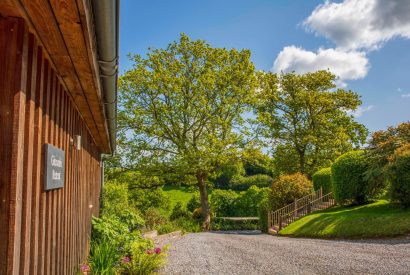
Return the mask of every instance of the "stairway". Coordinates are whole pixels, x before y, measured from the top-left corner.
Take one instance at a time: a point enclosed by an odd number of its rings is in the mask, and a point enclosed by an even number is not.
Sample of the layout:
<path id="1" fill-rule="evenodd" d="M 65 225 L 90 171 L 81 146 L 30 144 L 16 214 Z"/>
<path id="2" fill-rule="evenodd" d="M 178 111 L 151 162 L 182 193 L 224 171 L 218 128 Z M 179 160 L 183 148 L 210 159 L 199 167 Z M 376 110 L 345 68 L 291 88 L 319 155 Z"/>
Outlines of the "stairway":
<path id="1" fill-rule="evenodd" d="M 277 234 L 281 230 L 291 223 L 304 216 L 314 211 L 321 210 L 331 207 L 335 205 L 335 200 L 332 192 L 322 196 L 322 188 L 313 193 L 299 199 L 297 199 L 292 203 L 285 206 L 275 211 L 270 211 L 268 214 L 268 232 L 271 234 Z"/>

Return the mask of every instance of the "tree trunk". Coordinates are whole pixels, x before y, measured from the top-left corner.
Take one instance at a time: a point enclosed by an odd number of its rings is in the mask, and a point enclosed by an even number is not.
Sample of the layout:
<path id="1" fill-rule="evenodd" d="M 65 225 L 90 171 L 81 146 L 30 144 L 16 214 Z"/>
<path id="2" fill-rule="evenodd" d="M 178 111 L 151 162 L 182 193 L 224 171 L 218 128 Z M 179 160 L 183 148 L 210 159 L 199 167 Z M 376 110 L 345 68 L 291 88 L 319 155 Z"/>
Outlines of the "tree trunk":
<path id="1" fill-rule="evenodd" d="M 208 200 L 208 196 L 206 182 L 206 175 L 202 173 L 198 173 L 196 177 L 197 177 L 197 184 L 199 189 L 200 195 L 203 222 L 202 227 L 204 231 L 206 231 L 210 230 L 210 223 L 211 219 L 210 214 L 210 209 Z"/>

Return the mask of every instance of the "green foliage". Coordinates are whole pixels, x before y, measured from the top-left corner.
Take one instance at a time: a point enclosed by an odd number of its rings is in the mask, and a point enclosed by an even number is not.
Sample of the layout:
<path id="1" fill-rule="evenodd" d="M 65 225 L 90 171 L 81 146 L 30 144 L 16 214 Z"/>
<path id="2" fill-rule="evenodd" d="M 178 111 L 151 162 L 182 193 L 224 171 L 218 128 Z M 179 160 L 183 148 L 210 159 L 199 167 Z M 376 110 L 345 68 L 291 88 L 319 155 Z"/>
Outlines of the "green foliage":
<path id="1" fill-rule="evenodd" d="M 170 206 L 173 208 L 176 203 L 180 202 L 186 206 L 188 202 L 191 198 L 195 194 L 199 196 L 198 191 L 195 191 L 196 187 L 194 186 L 180 186 L 173 184 L 175 185 L 166 185 L 162 188 L 165 194 L 166 194 L 170 201 Z"/>
<path id="2" fill-rule="evenodd" d="M 273 164 L 272 159 L 267 155 L 261 152 L 260 150 L 256 149 L 248 149 L 243 152 L 242 156 L 243 162 L 243 166 L 245 170 L 246 176 L 250 176 L 262 174 L 272 176 Z"/>
<path id="3" fill-rule="evenodd" d="M 266 194 L 266 196 L 259 202 L 258 209 L 259 225 L 259 229 L 263 232 L 268 232 L 268 226 L 269 228 L 268 221 L 268 214 L 270 210 L 274 210 L 271 208 L 273 207 L 269 196 L 270 196 L 270 194 Z"/>
<path id="4" fill-rule="evenodd" d="M 365 155 L 363 151 L 351 151 L 339 157 L 333 164 L 331 168 L 333 189 L 336 201 L 341 204 L 348 202 L 353 202 L 359 204 L 366 202 L 370 195 L 369 182 L 365 180 L 364 175 L 368 166 L 367 165 Z"/>
<path id="5" fill-rule="evenodd" d="M 186 218 L 182 217 L 173 221 L 173 223 L 175 226 L 177 228 L 183 231 L 184 233 L 189 232 L 201 232 L 202 230 L 200 222 L 191 218 Z M 201 213 L 202 212 L 199 212 L 199 217 Z"/>
<path id="6" fill-rule="evenodd" d="M 318 71 L 311 73 L 302 74 L 290 73 L 277 74 L 262 72 L 258 73 L 259 88 L 262 90 L 258 95 L 255 105 L 259 123 L 263 127 L 262 132 L 267 139 L 273 140 L 276 145 L 273 149 L 275 157 L 275 168 L 284 173 L 293 173 L 298 171 L 310 175 L 320 167 L 329 166 L 333 160 L 342 154 L 364 143 L 368 132 L 364 126 L 354 121 L 354 117 L 345 111 L 355 111 L 361 104 L 359 95 L 351 91 L 336 88 L 335 82 L 336 77 L 328 71 Z"/>
<path id="7" fill-rule="evenodd" d="M 191 215 L 187 209 L 183 206 L 181 202 L 178 202 L 174 207 L 171 213 L 170 218 L 171 221 L 175 220 L 182 217 L 183 218 L 189 218 Z"/>
<path id="8" fill-rule="evenodd" d="M 242 134 L 234 130 L 244 125 L 243 113 L 251 108 L 249 104 L 253 98 L 255 83 L 254 65 L 250 60 L 250 50 L 239 51 L 235 49 L 215 48 L 201 40 L 193 41 L 183 33 L 179 40 L 170 44 L 166 49 L 150 49 L 145 58 L 138 55 L 131 56 L 134 66 L 122 75 L 119 81 L 119 112 L 118 116 L 119 134 L 124 141 L 124 161 L 136 163 L 143 169 L 157 168 L 158 175 L 168 171 L 181 175 L 189 175 L 196 178 L 201 194 L 206 192 L 206 179 L 220 166 L 237 158 L 238 148 L 242 146 L 244 138 Z M 203 202 L 204 220 L 208 223 L 210 214 L 207 202 Z"/>
<path id="9" fill-rule="evenodd" d="M 398 205 L 392 204 L 385 200 L 381 200 L 373 203 L 359 206 L 339 206 L 320 211 L 315 212 L 300 219 L 291 224 L 280 231 L 281 235 L 289 236 L 322 238 L 377 238 L 386 237 L 403 236 L 410 233 L 410 209 L 405 209 Z"/>
<path id="10" fill-rule="evenodd" d="M 329 167 L 321 169 L 314 174 L 313 175 L 312 179 L 314 187 L 315 190 L 319 190 L 322 187 L 323 195 L 327 194 L 332 191 L 331 172 L 331 168 Z"/>
<path id="11" fill-rule="evenodd" d="M 385 189 L 388 184 L 388 166 L 391 160 L 394 158 L 395 150 L 404 145 L 410 143 L 410 122 L 404 122 L 395 127 L 390 127 L 386 130 L 377 131 L 373 133 L 369 141 L 369 145 L 366 149 L 366 158 L 369 164 L 369 166 L 365 174 L 365 179 L 369 181 L 374 188 L 381 190 Z"/>
<path id="12" fill-rule="evenodd" d="M 191 197 L 187 204 L 187 210 L 191 212 L 194 212 L 194 210 L 201 207 L 201 203 L 200 200 L 199 195 L 198 193 L 194 193 Z"/>
<path id="13" fill-rule="evenodd" d="M 235 192 L 231 190 L 222 190 L 218 189 L 213 191 L 210 202 L 211 208 L 215 216 L 220 217 L 227 217 L 234 216 L 235 214 L 235 202 L 239 195 Z"/>
<path id="14" fill-rule="evenodd" d="M 92 274 L 99 275 L 115 275 L 114 266 L 117 262 L 119 260 L 118 253 L 115 246 L 114 246 L 108 241 L 104 241 L 100 242 L 91 242 L 90 254 L 89 258 L 89 262 Z"/>
<path id="15" fill-rule="evenodd" d="M 309 194 L 313 191 L 313 185 L 311 181 L 304 175 L 300 173 L 296 173 L 291 175 L 282 175 L 272 183 L 271 193 L 270 197 L 270 201 L 271 209 L 274 210 L 284 206 L 290 203 L 294 202 L 294 200 L 300 198 Z"/>
<path id="16" fill-rule="evenodd" d="M 146 228 L 149 230 L 152 230 L 158 227 L 167 223 L 167 218 L 159 209 L 155 208 L 149 208 L 145 213 L 144 217 L 145 221 Z"/>
<path id="17" fill-rule="evenodd" d="M 158 247 L 154 248 L 149 244 L 149 245 L 142 243 L 137 242 L 132 244 L 130 256 L 127 256 L 123 258 L 120 270 L 121 274 L 138 275 L 143 275 L 156 274 L 159 269 L 165 264 L 166 257 L 167 247 L 163 247 L 162 249 Z"/>
<path id="18" fill-rule="evenodd" d="M 156 188 L 154 189 L 131 189 L 129 192 L 130 201 L 132 201 L 132 205 L 136 208 L 145 213 L 149 208 L 155 208 L 164 210 L 168 210 L 170 207 L 170 200 L 166 193 L 160 188 Z"/>
<path id="19" fill-rule="evenodd" d="M 242 162 L 236 162 L 238 163 L 224 165 L 218 169 L 217 174 L 217 176 L 213 179 L 209 179 L 215 184 L 213 185 L 217 188 L 224 189 L 228 189 L 233 179 L 236 178 L 241 177 L 245 175 L 245 170 L 243 166 Z"/>
<path id="20" fill-rule="evenodd" d="M 258 220 L 229 220 L 217 218 L 212 219 L 212 224 L 211 226 L 212 230 L 219 230 L 223 231 L 232 230 L 255 230 L 259 229 L 259 225 Z"/>
<path id="21" fill-rule="evenodd" d="M 270 186 L 273 180 L 269 175 L 261 174 L 256 174 L 258 175 L 253 175 L 251 176 L 234 178 L 229 186 L 231 190 L 241 191 L 249 189 L 250 187 L 254 185 L 258 187 L 266 187 Z"/>
<path id="22" fill-rule="evenodd" d="M 256 186 L 252 186 L 246 191 L 241 193 L 239 197 L 235 200 L 235 216 L 248 217 L 257 216 L 259 207 L 259 203 L 263 200 L 263 198 L 267 197 L 270 191 L 270 188 L 259 188 Z"/>
<path id="23" fill-rule="evenodd" d="M 393 201 L 397 201 L 407 207 L 410 207 L 410 143 L 409 143 L 397 149 L 396 149 L 391 162 L 388 168 L 388 172 L 389 178 L 391 182 L 391 198 Z"/>

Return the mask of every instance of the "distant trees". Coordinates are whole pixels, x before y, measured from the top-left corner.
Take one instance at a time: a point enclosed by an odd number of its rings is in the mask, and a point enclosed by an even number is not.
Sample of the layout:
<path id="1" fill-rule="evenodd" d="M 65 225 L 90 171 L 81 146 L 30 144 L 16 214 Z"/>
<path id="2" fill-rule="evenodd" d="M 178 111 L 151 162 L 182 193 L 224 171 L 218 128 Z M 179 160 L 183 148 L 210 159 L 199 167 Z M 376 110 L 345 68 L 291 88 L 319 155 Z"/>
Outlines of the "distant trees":
<path id="1" fill-rule="evenodd" d="M 277 74 L 262 72 L 258 74 L 259 91 L 255 105 L 258 121 L 263 128 L 263 134 L 266 139 L 270 140 L 273 151 L 276 169 L 287 173 L 300 172 L 311 176 L 318 168 L 328 166 L 332 161 L 343 153 L 364 143 L 367 136 L 367 131 L 365 127 L 354 120 L 353 116 L 347 112 L 357 110 L 361 103 L 359 95 L 351 91 L 336 88 L 335 81 L 336 77 L 328 71 L 319 71 L 314 73 L 298 74 L 293 73 Z"/>

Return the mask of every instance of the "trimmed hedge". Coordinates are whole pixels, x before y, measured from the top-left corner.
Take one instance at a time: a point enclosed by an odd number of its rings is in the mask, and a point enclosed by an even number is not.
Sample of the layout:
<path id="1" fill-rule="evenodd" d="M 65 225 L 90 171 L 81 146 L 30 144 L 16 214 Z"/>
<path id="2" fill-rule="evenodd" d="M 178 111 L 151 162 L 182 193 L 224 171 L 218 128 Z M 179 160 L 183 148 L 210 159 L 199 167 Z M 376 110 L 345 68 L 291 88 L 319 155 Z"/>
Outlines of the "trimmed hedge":
<path id="1" fill-rule="evenodd" d="M 319 190 L 322 186 L 322 190 L 324 195 L 329 193 L 332 192 L 331 172 L 331 168 L 330 167 L 321 169 L 314 174 L 312 178 L 313 184 L 315 190 Z"/>
<path id="2" fill-rule="evenodd" d="M 367 165 L 364 151 L 350 151 L 339 157 L 331 167 L 333 189 L 336 201 L 340 204 L 353 202 L 359 204 L 365 203 L 369 197 L 369 183 L 365 180 L 364 175 L 367 169 Z"/>
<path id="3" fill-rule="evenodd" d="M 407 207 L 410 207 L 410 144 L 408 144 L 396 150 L 395 154 L 394 154 L 392 163 L 388 166 L 388 176 L 390 180 L 391 184 L 391 198 L 393 201 L 397 201 Z"/>
<path id="4" fill-rule="evenodd" d="M 230 189 L 238 191 L 243 191 L 248 189 L 252 186 L 254 185 L 258 187 L 269 187 L 271 184 L 273 180 L 270 176 L 263 174 L 256 174 L 258 175 L 254 175 L 245 177 L 237 177 L 232 179 L 229 185 Z"/>

